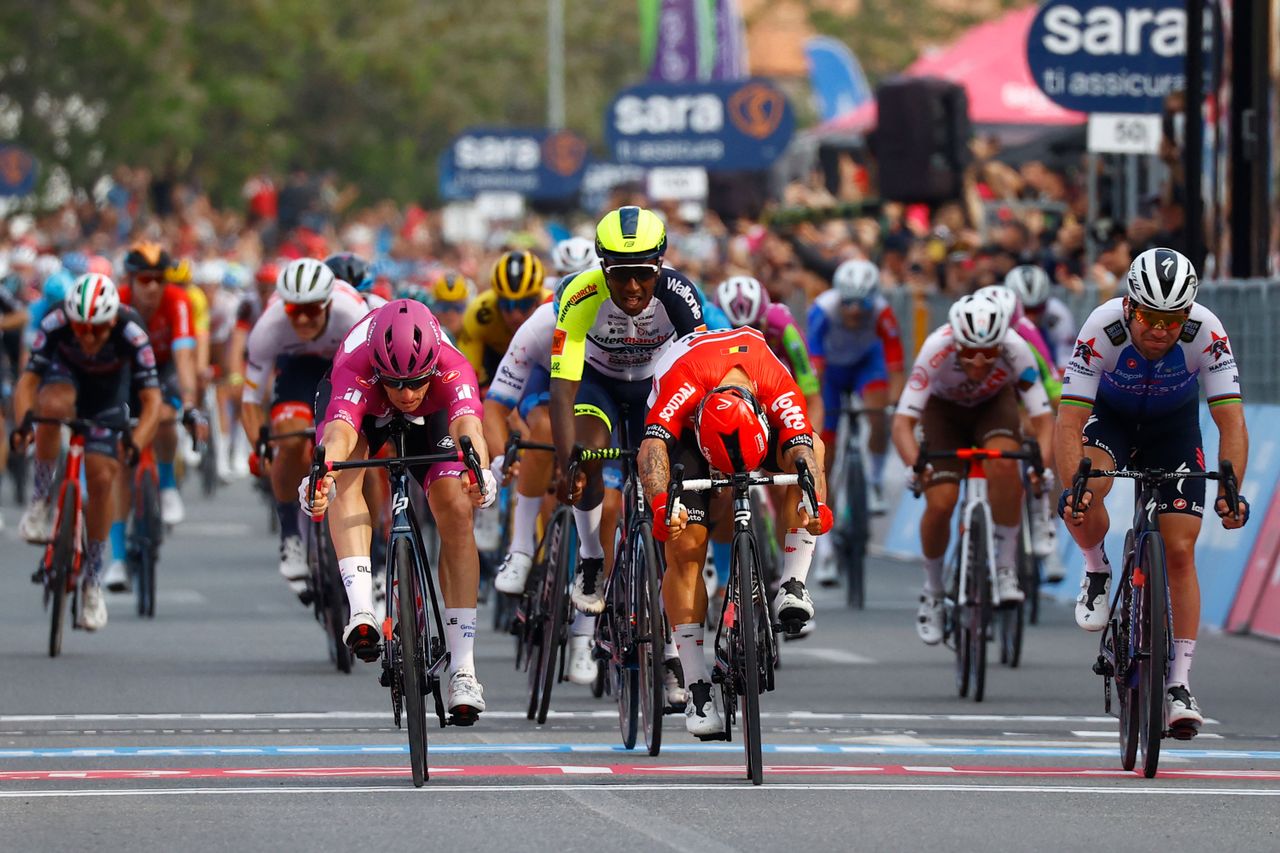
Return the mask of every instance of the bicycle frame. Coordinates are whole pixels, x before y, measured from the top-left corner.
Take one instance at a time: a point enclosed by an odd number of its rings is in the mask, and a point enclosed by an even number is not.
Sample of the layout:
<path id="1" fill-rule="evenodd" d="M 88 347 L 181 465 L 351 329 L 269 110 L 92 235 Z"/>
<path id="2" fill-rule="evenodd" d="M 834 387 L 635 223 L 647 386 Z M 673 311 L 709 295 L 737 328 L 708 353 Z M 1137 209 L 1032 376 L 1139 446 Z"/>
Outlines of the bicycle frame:
<path id="1" fill-rule="evenodd" d="M 86 529 L 86 523 L 83 507 L 84 496 L 81 484 L 81 472 L 83 464 L 85 440 L 83 433 L 74 429 L 68 447 L 63 479 L 58 493 L 53 530 L 58 531 L 62 524 L 61 509 L 67 490 L 71 489 L 74 493 L 75 530 L 73 538 L 74 546 L 72 569 L 68 576 L 68 592 L 73 590 L 82 570 Z M 47 588 L 54 555 L 55 536 L 45 547 L 42 563 Z"/>
<path id="2" fill-rule="evenodd" d="M 996 583 L 994 527 L 988 496 L 988 486 L 984 468 L 980 465 L 975 466 L 972 459 L 967 459 L 964 486 L 964 500 L 961 508 L 960 523 L 959 562 L 963 563 L 963 555 L 971 553 L 970 549 L 975 516 L 981 516 L 984 535 L 984 553 L 988 555 L 988 582 L 994 590 Z M 973 591 L 969 587 L 968 573 L 961 570 L 958 574 L 956 602 L 970 604 Z"/>

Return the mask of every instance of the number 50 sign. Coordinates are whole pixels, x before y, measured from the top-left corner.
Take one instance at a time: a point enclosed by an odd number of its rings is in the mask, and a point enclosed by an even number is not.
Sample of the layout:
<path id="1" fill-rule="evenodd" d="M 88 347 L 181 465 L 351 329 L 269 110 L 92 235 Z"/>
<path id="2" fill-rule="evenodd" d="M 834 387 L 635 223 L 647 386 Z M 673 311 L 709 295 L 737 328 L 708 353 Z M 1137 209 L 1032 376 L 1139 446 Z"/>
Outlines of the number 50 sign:
<path id="1" fill-rule="evenodd" d="M 1162 132 L 1160 116 L 1149 114 L 1093 113 L 1089 115 L 1087 133 L 1087 147 L 1090 152 L 1122 154 L 1158 154 Z"/>

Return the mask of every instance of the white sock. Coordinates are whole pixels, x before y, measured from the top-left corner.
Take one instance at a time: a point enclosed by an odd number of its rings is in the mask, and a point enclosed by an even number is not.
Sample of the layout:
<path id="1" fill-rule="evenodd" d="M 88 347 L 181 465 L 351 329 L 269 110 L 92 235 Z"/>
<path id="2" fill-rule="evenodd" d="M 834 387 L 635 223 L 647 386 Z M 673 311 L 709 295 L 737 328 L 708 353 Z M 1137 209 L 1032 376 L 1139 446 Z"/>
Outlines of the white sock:
<path id="1" fill-rule="evenodd" d="M 512 519 L 511 540 L 510 551 L 529 555 L 533 553 L 535 546 L 536 524 L 542 501 L 541 497 L 532 497 L 516 493 Z"/>
<path id="2" fill-rule="evenodd" d="M 1176 685 L 1180 685 L 1189 688 L 1189 675 L 1195 651 L 1196 640 L 1174 638 L 1173 643 L 1173 656 L 1170 662 L 1170 669 L 1165 688 Z"/>
<path id="3" fill-rule="evenodd" d="M 375 613 L 373 597 L 371 562 L 370 556 L 355 556 L 339 559 L 338 566 L 345 587 L 350 609 L 353 614 L 362 611 Z"/>
<path id="4" fill-rule="evenodd" d="M 600 537 L 600 532 L 602 513 L 602 503 L 586 511 L 574 507 L 574 516 L 579 538 L 579 554 L 584 559 L 603 559 L 604 553 Z"/>
<path id="5" fill-rule="evenodd" d="M 782 573 L 784 581 L 788 579 L 794 579 L 804 583 L 809 572 L 816 545 L 816 537 L 803 528 L 789 528 L 784 537 L 784 551 Z"/>
<path id="6" fill-rule="evenodd" d="M 596 626 L 597 617 L 583 612 L 575 610 L 575 616 L 570 628 L 571 636 L 593 636 Z"/>
<path id="7" fill-rule="evenodd" d="M 686 686 L 698 681 L 710 682 L 710 674 L 703 651 L 704 635 L 704 627 L 702 623 L 674 625 L 673 635 L 684 676 Z"/>
<path id="8" fill-rule="evenodd" d="M 444 622 L 447 645 L 451 656 L 450 673 L 465 670 L 475 673 L 474 657 L 474 642 L 477 619 L 477 608 L 446 608 L 444 610 Z"/>
<path id="9" fill-rule="evenodd" d="M 1104 552 L 1104 542 L 1100 542 L 1091 548 L 1081 548 L 1087 572 L 1111 575 L 1111 566 Z"/>
<path id="10" fill-rule="evenodd" d="M 1017 547 L 1019 542 L 1020 528 L 1016 525 L 1011 526 L 995 524 L 994 529 L 994 535 L 996 554 L 996 562 L 997 568 L 1009 568 L 1016 567 L 1017 561 Z"/>
<path id="11" fill-rule="evenodd" d="M 924 566 L 925 576 L 924 591 L 928 594 L 936 596 L 941 594 L 943 590 L 943 575 L 945 560 L 945 555 L 934 558 L 924 558 Z"/>
<path id="12" fill-rule="evenodd" d="M 885 453 L 868 453 L 870 465 L 870 480 L 872 484 L 878 488 L 882 486 L 883 482 L 883 475 L 887 459 L 887 452 Z"/>

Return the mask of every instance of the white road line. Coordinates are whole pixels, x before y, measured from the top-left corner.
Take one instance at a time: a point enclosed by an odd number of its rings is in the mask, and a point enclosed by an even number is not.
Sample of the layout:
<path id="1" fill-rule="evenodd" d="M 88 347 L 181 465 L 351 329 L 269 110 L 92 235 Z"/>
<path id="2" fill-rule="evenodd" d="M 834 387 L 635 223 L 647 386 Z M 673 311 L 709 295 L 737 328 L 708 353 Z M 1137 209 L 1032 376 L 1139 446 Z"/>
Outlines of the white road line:
<path id="1" fill-rule="evenodd" d="M 757 797 L 763 792 L 782 790 L 883 792 L 910 791 L 1008 795 L 1013 794 L 1058 794 L 1245 797 L 1280 797 L 1280 788 L 1206 788 L 1142 786 L 1049 785 L 929 783 L 769 783 L 761 788 L 749 785 L 727 785 L 723 783 L 612 784 L 593 781 L 580 784 L 512 784 L 438 785 L 430 781 L 421 791 L 408 785 L 225 787 L 172 788 L 124 788 L 0 790 L 0 799 L 238 795 L 398 793 L 425 796 L 442 793 L 517 792 L 527 795 L 537 792 L 571 792 L 585 797 L 594 791 L 612 790 L 661 792 L 706 791 L 725 793 L 748 793 Z"/>
<path id="2" fill-rule="evenodd" d="M 810 656 L 829 663 L 849 665 L 867 665 L 877 663 L 874 659 L 842 649 L 818 647 L 806 647 L 792 648 L 788 647 L 785 655 L 797 654 Z"/>
<path id="3" fill-rule="evenodd" d="M 1118 737 L 1118 731 L 1086 731 L 1074 730 L 1070 732 L 1074 737 L 1093 739 L 1112 739 Z M 1214 733 L 1201 733 L 1197 735 L 1197 739 L 1224 739 L 1223 735 Z"/>

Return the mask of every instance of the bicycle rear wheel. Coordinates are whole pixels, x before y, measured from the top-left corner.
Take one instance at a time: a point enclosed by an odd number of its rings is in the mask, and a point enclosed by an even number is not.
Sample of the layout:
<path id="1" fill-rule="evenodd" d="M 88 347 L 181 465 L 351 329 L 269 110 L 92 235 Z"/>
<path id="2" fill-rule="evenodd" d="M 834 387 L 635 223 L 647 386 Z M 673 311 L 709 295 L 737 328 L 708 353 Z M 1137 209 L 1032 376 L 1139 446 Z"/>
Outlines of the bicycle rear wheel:
<path id="1" fill-rule="evenodd" d="M 330 646 L 333 650 L 333 660 L 338 671 L 348 675 L 352 668 L 352 654 L 343 639 L 346 624 L 350 616 L 348 603 L 327 522 L 315 526 L 315 545 L 318 549 L 319 569 L 323 599 L 324 622 Z"/>
<path id="2" fill-rule="evenodd" d="M 412 779 L 415 787 L 421 787 L 428 777 L 427 756 L 426 707 L 424 697 L 424 650 L 422 646 L 417 614 L 417 598 L 424 592 L 418 588 L 414 559 L 410 541 L 403 537 L 396 540 L 394 558 L 398 590 L 398 601 L 396 634 L 400 642 L 400 661 L 404 710 L 407 717 Z"/>
<path id="3" fill-rule="evenodd" d="M 155 600 L 156 561 L 158 554 L 160 531 L 162 523 L 158 507 L 158 485 L 154 473 L 148 468 L 138 479 L 138 493 L 135 497 L 134 534 L 136 546 L 136 600 L 138 616 L 145 618 L 154 617 Z"/>
<path id="4" fill-rule="evenodd" d="M 1169 627 L 1168 592 L 1165 556 L 1163 541 L 1158 533 L 1153 532 L 1144 537 L 1139 565 L 1144 575 L 1142 617 L 1141 622 L 1143 629 L 1140 646 L 1146 653 L 1139 661 L 1140 724 L 1139 736 L 1144 776 L 1151 779 L 1156 775 L 1159 761 L 1160 743 L 1164 733 L 1165 681 L 1168 662 Z"/>
<path id="5" fill-rule="evenodd" d="M 635 747 L 638 733 L 639 711 L 639 672 L 634 660 L 635 650 L 635 633 L 631 623 L 634 601 L 628 582 L 630 571 L 629 543 L 620 536 L 615 552 L 618 556 L 612 573 L 607 582 L 606 611 L 603 618 L 607 619 L 612 652 L 609 664 L 617 701 L 620 732 L 624 748 L 629 750 Z"/>
<path id="6" fill-rule="evenodd" d="M 568 601 L 568 568 L 571 555 L 576 548 L 572 534 L 574 523 L 570 513 L 557 513 L 552 521 L 552 529 L 548 532 L 549 554 L 552 562 L 547 565 L 546 578 L 545 609 L 542 615 L 541 650 L 539 657 L 539 699 L 536 723 L 544 724 L 548 716 L 552 691 L 556 682 L 564 652 L 570 605 Z"/>
<path id="7" fill-rule="evenodd" d="M 76 512 L 75 508 L 77 484 L 67 484 L 59 509 L 57 527 L 46 583 L 52 583 L 51 610 L 51 625 L 49 641 L 49 657 L 56 657 L 60 654 L 67 606 L 66 601 L 74 559 L 76 526 Z"/>
<path id="8" fill-rule="evenodd" d="M 1125 571 L 1118 595 L 1118 618 L 1112 621 L 1113 632 L 1112 639 L 1115 660 L 1117 697 L 1120 709 L 1119 718 L 1119 732 L 1121 761 L 1122 769 L 1132 771 L 1136 765 L 1139 740 L 1139 693 L 1135 686 L 1131 638 L 1133 628 L 1131 602 L 1132 592 L 1129 572 Z"/>
<path id="9" fill-rule="evenodd" d="M 991 555 L 987 553 L 986 517 L 976 512 L 970 521 L 969 542 L 968 589 L 972 604 L 968 612 L 969 624 L 968 638 L 970 645 L 969 659 L 974 702 L 983 701 L 985 694 L 987 635 L 992 619 L 992 594 L 990 565 Z"/>
<path id="10" fill-rule="evenodd" d="M 755 592 L 758 569 L 750 535 L 739 532 L 734 536 L 733 553 L 734 567 L 731 571 L 730 584 L 736 584 L 736 589 L 731 589 L 730 594 L 736 596 L 735 643 L 740 645 L 742 670 L 735 674 L 741 683 L 742 727 L 747 776 L 755 786 L 763 783 L 763 773 L 759 699 L 761 691 L 759 651 L 757 646 Z"/>
<path id="11" fill-rule="evenodd" d="M 663 659 L 666 630 L 661 600 L 658 557 L 650 522 L 640 522 L 632 542 L 634 548 L 633 561 L 637 583 L 637 652 L 641 718 L 643 722 L 645 740 L 649 755 L 657 757 L 661 748 L 663 718 L 666 706 Z"/>
<path id="12" fill-rule="evenodd" d="M 850 434 L 848 451 L 846 457 L 846 497 L 848 512 L 843 547 L 839 549 L 839 558 L 843 565 L 846 582 L 846 605 L 861 610 L 865 607 L 865 556 L 870 534 L 867 493 L 867 483 L 860 449 L 857 445 L 857 432 Z"/>

